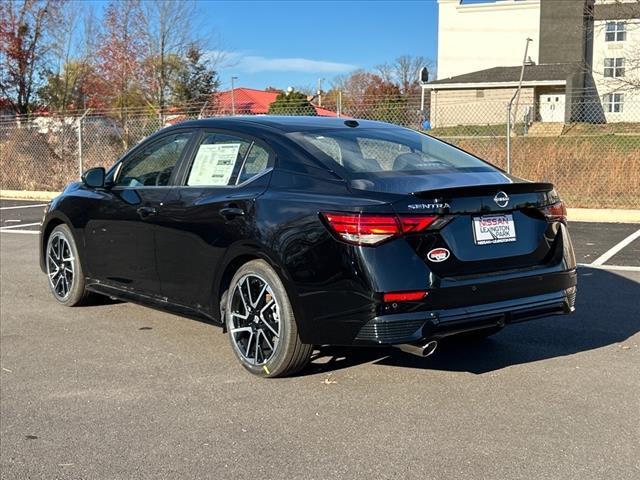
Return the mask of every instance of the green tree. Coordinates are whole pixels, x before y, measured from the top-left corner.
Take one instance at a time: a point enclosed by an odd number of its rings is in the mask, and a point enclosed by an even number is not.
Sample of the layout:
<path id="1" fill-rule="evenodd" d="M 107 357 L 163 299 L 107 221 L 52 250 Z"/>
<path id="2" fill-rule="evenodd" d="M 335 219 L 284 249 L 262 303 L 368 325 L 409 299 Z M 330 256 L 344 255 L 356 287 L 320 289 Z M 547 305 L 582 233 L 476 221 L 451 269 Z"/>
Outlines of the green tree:
<path id="1" fill-rule="evenodd" d="M 92 106 L 87 89 L 91 90 L 96 82 L 95 73 L 90 65 L 88 65 L 81 61 L 70 61 L 64 65 L 62 71 L 58 74 L 49 72 L 46 78 L 46 83 L 38 89 L 38 96 L 43 105 L 52 111 L 63 112 L 67 110 L 83 109 Z"/>
<path id="2" fill-rule="evenodd" d="M 269 106 L 269 114 L 288 115 L 292 115 L 313 116 L 317 115 L 315 108 L 311 104 L 304 93 L 295 91 L 279 93 L 275 101 Z"/>
<path id="3" fill-rule="evenodd" d="M 199 46 L 194 44 L 189 47 L 186 54 L 186 58 L 183 62 L 177 80 L 174 84 L 173 92 L 174 96 L 174 103 L 184 106 L 188 104 L 203 104 L 207 101 L 215 98 L 214 94 L 217 90 L 219 86 L 219 79 L 217 73 L 210 65 L 210 63 L 205 57 Z"/>

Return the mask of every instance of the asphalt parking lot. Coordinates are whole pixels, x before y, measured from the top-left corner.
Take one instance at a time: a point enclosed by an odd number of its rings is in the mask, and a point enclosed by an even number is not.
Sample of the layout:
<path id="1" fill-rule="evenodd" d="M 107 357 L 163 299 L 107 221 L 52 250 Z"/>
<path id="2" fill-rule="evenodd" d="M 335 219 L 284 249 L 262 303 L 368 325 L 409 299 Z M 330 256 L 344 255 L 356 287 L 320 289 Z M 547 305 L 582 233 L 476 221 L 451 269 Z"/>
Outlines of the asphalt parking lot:
<path id="1" fill-rule="evenodd" d="M 39 203 L 0 201 L 0 477 L 8 479 L 254 478 L 311 479 L 347 478 L 564 479 L 640 479 L 640 250 L 639 225 L 570 223 L 570 229 L 580 267 L 577 313 L 510 326 L 492 338 L 476 343 L 449 340 L 432 357 L 420 359 L 392 349 L 323 349 L 300 377 L 265 381 L 251 376 L 235 361 L 226 337 L 213 325 L 131 304 L 113 302 L 71 309 L 60 306 L 51 298 L 37 259 L 37 229 L 43 213 Z"/>

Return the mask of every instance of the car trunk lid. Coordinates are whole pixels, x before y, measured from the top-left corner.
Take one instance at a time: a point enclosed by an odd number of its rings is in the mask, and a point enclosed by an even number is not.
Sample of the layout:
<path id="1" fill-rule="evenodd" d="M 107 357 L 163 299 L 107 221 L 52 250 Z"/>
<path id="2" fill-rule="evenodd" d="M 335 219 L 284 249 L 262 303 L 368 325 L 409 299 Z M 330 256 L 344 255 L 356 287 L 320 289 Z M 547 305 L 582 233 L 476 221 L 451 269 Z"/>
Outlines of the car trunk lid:
<path id="1" fill-rule="evenodd" d="M 520 182 L 516 183 L 497 183 L 439 188 L 413 192 L 394 202 L 393 207 L 398 215 L 414 215 L 437 214 L 449 220 L 441 228 L 408 235 L 406 239 L 432 271 L 442 276 L 463 276 L 524 269 L 553 262 L 561 257 L 558 235 L 561 229 L 558 222 L 549 222 L 544 213 L 544 207 L 559 201 L 552 184 L 547 183 Z"/>

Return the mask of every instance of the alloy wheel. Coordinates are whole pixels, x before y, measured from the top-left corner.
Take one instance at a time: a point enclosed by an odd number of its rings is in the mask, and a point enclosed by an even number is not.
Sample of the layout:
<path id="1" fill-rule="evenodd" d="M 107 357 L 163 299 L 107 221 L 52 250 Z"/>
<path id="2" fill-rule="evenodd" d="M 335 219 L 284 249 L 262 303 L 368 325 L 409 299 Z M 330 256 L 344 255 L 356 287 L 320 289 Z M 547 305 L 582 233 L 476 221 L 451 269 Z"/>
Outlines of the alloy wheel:
<path id="1" fill-rule="evenodd" d="M 280 308 L 272 289 L 264 278 L 255 274 L 247 274 L 238 281 L 233 291 L 229 313 L 230 317 L 229 329 L 234 347 L 246 362 L 253 365 L 264 365 L 272 358 L 277 348 L 280 335 Z"/>
<path id="2" fill-rule="evenodd" d="M 47 254 L 47 271 L 50 285 L 53 292 L 58 300 L 63 301 L 67 299 L 72 289 L 75 276 L 75 264 L 76 260 L 73 254 L 70 243 L 62 232 L 57 232 L 53 234 L 48 243 Z"/>

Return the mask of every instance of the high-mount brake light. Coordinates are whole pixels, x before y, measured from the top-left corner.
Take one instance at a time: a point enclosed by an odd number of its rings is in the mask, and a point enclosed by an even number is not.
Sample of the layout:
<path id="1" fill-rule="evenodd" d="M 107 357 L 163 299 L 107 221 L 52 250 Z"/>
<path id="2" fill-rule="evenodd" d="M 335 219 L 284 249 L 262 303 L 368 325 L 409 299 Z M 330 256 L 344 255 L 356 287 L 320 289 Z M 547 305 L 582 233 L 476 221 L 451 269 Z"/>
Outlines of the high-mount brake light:
<path id="1" fill-rule="evenodd" d="M 348 242 L 360 245 L 375 245 L 394 237 L 407 233 L 415 233 L 426 229 L 433 224 L 438 216 L 408 215 L 398 216 L 394 214 L 344 213 L 328 213 L 321 213 L 330 227 L 339 237 Z"/>

